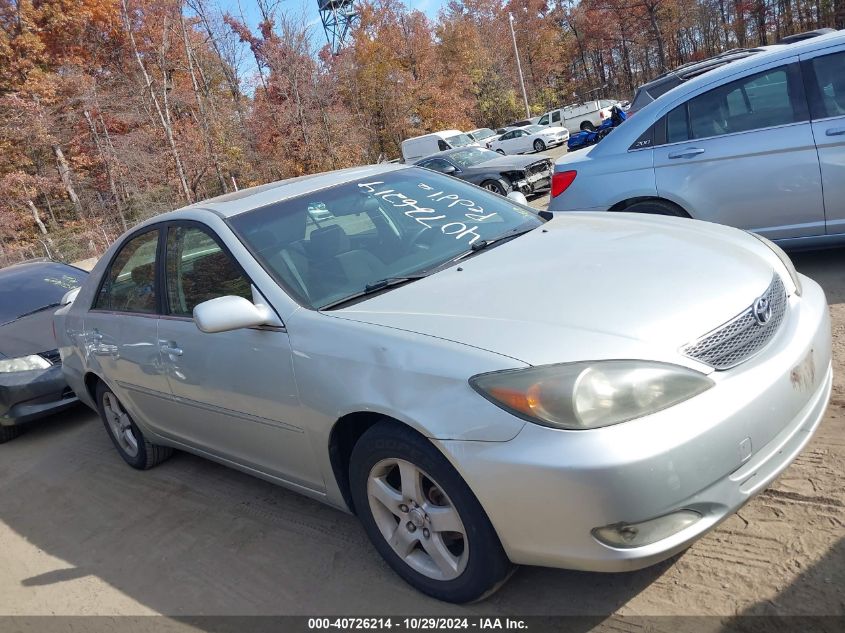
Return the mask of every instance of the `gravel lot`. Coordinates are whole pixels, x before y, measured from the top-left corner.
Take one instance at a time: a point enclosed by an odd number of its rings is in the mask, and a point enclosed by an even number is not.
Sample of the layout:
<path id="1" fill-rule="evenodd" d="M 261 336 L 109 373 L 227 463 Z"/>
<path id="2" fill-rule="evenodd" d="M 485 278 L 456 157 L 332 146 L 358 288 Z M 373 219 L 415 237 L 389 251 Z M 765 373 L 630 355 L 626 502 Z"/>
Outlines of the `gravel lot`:
<path id="1" fill-rule="evenodd" d="M 354 518 L 259 480 L 187 454 L 179 454 L 158 468 L 142 473 L 126 467 L 112 447 L 96 415 L 84 408 L 47 420 L 0 450 L 0 614 L 204 615 L 221 614 L 478 614 L 525 615 L 578 614 L 610 618 L 609 627 L 627 631 L 615 618 L 620 615 L 694 614 L 845 614 L 845 382 L 845 250 L 795 255 L 799 269 L 824 284 L 833 313 L 836 372 L 833 401 L 814 441 L 774 485 L 682 555 L 647 570 L 623 574 L 599 574 L 535 568 L 520 568 L 504 589 L 485 602 L 465 607 L 442 604 L 420 595 L 400 581 L 375 554 Z"/>

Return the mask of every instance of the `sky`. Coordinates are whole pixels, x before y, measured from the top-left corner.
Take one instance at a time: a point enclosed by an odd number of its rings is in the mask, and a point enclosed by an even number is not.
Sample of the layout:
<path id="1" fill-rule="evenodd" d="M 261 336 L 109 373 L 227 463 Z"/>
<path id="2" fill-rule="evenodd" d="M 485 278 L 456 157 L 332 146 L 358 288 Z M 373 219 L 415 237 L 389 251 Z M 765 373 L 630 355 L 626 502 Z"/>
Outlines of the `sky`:
<path id="1" fill-rule="evenodd" d="M 318 48 L 327 43 L 320 19 L 318 8 L 318 0 L 281 0 L 279 10 L 295 17 L 304 16 L 311 29 L 311 35 L 314 45 Z M 254 29 L 261 18 L 255 0 L 218 0 L 217 4 L 223 11 L 227 11 L 234 16 L 239 16 L 242 9 L 248 23 Z M 435 20 L 441 7 L 446 4 L 446 0 L 403 0 L 409 8 L 422 11 L 431 18 Z"/>

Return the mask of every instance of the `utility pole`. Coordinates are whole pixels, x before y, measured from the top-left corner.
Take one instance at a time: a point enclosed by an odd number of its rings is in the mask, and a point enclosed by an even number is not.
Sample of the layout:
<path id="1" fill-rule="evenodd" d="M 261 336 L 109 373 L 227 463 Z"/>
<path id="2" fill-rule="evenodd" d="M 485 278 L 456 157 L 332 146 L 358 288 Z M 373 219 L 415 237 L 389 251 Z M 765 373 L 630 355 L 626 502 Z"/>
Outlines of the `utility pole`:
<path id="1" fill-rule="evenodd" d="M 526 111 L 526 118 L 531 118 L 530 108 L 525 87 L 517 45 L 513 24 L 514 20 L 512 13 L 509 12 L 509 24 L 512 37 L 518 72 L 522 92 Z"/>

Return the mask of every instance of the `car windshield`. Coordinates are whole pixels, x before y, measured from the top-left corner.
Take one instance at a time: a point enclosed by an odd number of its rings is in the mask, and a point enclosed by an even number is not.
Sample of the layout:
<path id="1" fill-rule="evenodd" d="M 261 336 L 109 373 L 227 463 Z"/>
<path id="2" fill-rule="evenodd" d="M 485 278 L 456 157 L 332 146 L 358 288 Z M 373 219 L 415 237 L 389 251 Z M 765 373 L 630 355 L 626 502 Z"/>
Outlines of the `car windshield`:
<path id="1" fill-rule="evenodd" d="M 495 135 L 494 131 L 488 128 L 482 128 L 472 132 L 472 136 L 478 141 L 483 140 Z"/>
<path id="2" fill-rule="evenodd" d="M 531 125 L 524 128 L 530 132 L 535 133 L 543 131 L 544 131 L 548 128 L 545 126 L 535 125 Z"/>
<path id="3" fill-rule="evenodd" d="M 479 148 L 468 148 L 463 150 L 457 151 L 449 155 L 449 158 L 462 167 L 469 167 L 486 162 L 490 160 L 497 159 L 501 157 L 498 153 L 490 150 Z"/>
<path id="4" fill-rule="evenodd" d="M 59 263 L 46 262 L 21 265 L 0 271 L 0 324 L 13 321 L 25 315 L 55 306 L 68 291 L 80 286 L 88 275 L 84 271 Z"/>
<path id="5" fill-rule="evenodd" d="M 463 134 L 454 135 L 450 137 L 446 137 L 445 141 L 453 148 L 463 147 L 474 144 L 474 140 L 467 135 L 462 133 Z"/>
<path id="6" fill-rule="evenodd" d="M 413 167 L 393 171 L 335 186 L 237 215 L 227 221 L 260 262 L 288 292 L 304 305 L 320 309 L 389 281 L 428 273 L 478 249 L 492 240 L 529 230 L 544 223 L 534 212 L 505 198 L 454 178 L 425 169 Z M 308 211 L 315 208 L 326 209 L 326 214 L 320 217 Z"/>

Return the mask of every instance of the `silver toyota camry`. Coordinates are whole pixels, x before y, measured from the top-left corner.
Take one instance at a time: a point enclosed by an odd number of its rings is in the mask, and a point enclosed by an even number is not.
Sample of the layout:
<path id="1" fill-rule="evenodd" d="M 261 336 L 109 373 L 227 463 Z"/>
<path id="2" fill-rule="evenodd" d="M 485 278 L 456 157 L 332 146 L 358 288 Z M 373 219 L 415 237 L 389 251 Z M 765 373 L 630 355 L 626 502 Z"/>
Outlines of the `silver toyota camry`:
<path id="1" fill-rule="evenodd" d="M 72 303 L 56 312 L 56 327 L 66 380 L 81 400 L 98 411 L 119 455 L 133 468 L 149 469 L 178 449 L 210 458 L 357 514 L 374 546 L 401 578 L 433 597 L 458 603 L 478 599 L 500 587 L 516 563 L 602 571 L 630 570 L 650 565 L 683 550 L 767 486 L 803 449 L 822 418 L 832 388 L 830 326 L 825 296 L 817 283 L 800 275 L 777 245 L 740 230 L 686 219 L 622 214 L 569 214 L 546 221 L 518 202 L 420 167 L 381 165 L 289 180 L 231 194 L 156 217 L 121 237 L 104 255 Z"/>

